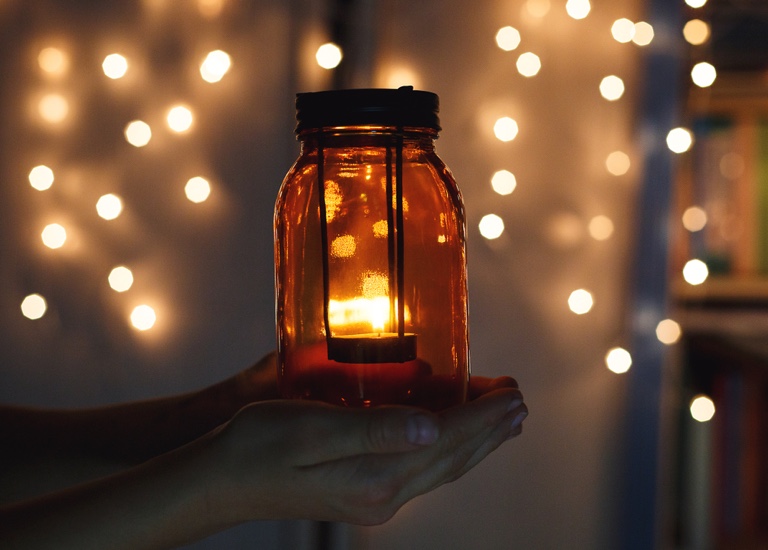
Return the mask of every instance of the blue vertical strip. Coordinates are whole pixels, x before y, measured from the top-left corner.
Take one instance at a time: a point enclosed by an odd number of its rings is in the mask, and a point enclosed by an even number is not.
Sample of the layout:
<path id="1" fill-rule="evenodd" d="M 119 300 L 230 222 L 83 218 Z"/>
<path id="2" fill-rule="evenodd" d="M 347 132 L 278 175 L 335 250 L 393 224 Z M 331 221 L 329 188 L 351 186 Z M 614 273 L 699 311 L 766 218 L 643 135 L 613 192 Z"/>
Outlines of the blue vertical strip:
<path id="1" fill-rule="evenodd" d="M 681 18 L 683 0 L 647 0 L 647 20 L 655 28 L 656 36 L 646 56 L 641 82 L 642 86 L 639 115 L 639 141 L 644 148 L 643 177 L 638 198 L 637 229 L 631 317 L 633 365 L 628 374 L 627 408 L 625 452 L 625 490 L 622 496 L 623 514 L 620 533 L 622 550 L 650 550 L 659 547 L 659 518 L 658 501 L 661 386 L 664 349 L 655 336 L 655 326 L 665 315 L 668 271 L 668 230 L 673 181 L 673 155 L 666 146 L 666 136 L 669 130 L 679 125 L 681 56 L 682 48 Z"/>

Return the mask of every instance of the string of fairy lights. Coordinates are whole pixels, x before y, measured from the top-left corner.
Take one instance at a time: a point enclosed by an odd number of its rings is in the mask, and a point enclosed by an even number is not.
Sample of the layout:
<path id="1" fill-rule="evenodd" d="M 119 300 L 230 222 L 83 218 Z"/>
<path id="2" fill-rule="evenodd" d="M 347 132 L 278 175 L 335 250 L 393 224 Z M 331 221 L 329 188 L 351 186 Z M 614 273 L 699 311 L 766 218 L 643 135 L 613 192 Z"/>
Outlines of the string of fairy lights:
<path id="1" fill-rule="evenodd" d="M 527 37 L 515 27 L 507 25 L 498 29 L 494 39 L 499 49 L 516 56 L 515 67 L 524 78 L 535 78 L 542 70 L 542 58 L 536 53 L 525 49 Z M 621 18 L 606 29 L 617 43 L 634 45 L 641 48 L 650 45 L 654 39 L 654 29 L 650 23 Z M 44 123 L 54 127 L 63 124 L 71 116 L 69 101 L 65 94 L 54 91 L 39 96 L 36 115 Z M 40 75 L 54 81 L 66 76 L 72 62 L 67 51 L 59 46 L 46 46 L 40 50 L 36 60 Z M 212 86 L 219 82 L 230 72 L 233 60 L 228 52 L 216 48 L 199 60 L 199 77 Z M 192 131 L 196 115 L 192 106 L 179 104 L 169 106 L 164 120 L 168 131 L 181 134 Z M 105 56 L 100 67 L 103 79 L 119 80 L 130 74 L 133 62 L 124 52 L 114 51 Z M 138 148 L 147 147 L 158 128 L 152 128 L 146 120 L 125 120 L 124 135 L 126 145 Z M 148 331 L 156 325 L 157 314 L 152 304 L 142 303 L 132 308 L 127 320 L 136 331 Z M 314 58 L 320 68 L 330 71 L 339 65 L 344 55 L 340 45 L 328 42 L 317 45 Z M 108 221 L 118 218 L 126 208 L 123 200 L 117 193 L 106 193 L 94 205 L 98 216 Z M 618 102 L 625 93 L 625 82 L 618 74 L 607 74 L 596 86 L 596 91 L 608 102 Z M 129 292 L 134 283 L 134 273 L 128 265 L 115 265 L 104 282 L 117 293 Z M 46 192 L 57 183 L 54 169 L 45 165 L 30 166 L 28 175 L 29 185 L 39 192 Z M 54 222 L 41 229 L 40 238 L 45 247 L 56 250 L 67 246 L 68 232 L 64 223 Z M 595 296 L 589 289 L 579 288 L 572 291 L 565 302 L 574 315 L 586 315 L 593 309 Z M 510 196 L 519 185 L 515 173 L 503 168 L 490 176 L 490 188 L 500 196 Z M 685 40 L 694 47 L 707 43 L 710 25 L 696 17 L 687 22 L 682 30 Z M 604 161 L 605 170 L 612 176 L 619 178 L 629 173 L 632 158 L 624 151 L 616 150 L 609 153 Z M 597 241 L 606 241 L 612 237 L 615 227 L 611 217 L 602 214 L 592 217 L 587 224 L 588 234 Z M 210 182 L 200 175 L 189 179 L 184 188 L 187 199 L 195 204 L 205 202 L 212 191 Z M 666 141 L 671 152 L 683 154 L 694 146 L 691 130 L 681 127 L 669 130 Z M 21 312 L 27 319 L 36 320 L 44 316 L 48 307 L 45 296 L 34 292 L 21 301 Z M 631 353 L 620 347 L 613 347 L 604 355 L 607 368 L 616 373 L 628 372 L 632 364 Z M 503 217 L 489 212 L 478 221 L 479 233 L 488 240 L 498 239 L 505 231 Z M 492 130 L 495 138 L 503 142 L 514 141 L 520 131 L 517 121 L 507 115 L 495 120 Z M 656 327 L 656 335 L 663 344 L 672 345 L 681 338 L 681 326 L 673 319 L 662 319 Z M 710 86 L 717 77 L 716 69 L 706 61 L 692 66 L 691 78 L 694 85 L 702 87 Z M 706 224 L 706 212 L 700 206 L 692 205 L 683 215 L 683 226 L 690 231 L 700 231 Z M 708 276 L 706 264 L 694 258 L 685 265 L 683 275 L 688 284 L 701 284 Z M 569 17 L 577 21 L 587 18 L 593 8 L 588 0 L 568 0 L 564 7 Z M 544 18 L 554 8 L 549 0 L 525 0 L 523 8 L 531 18 Z M 214 17 L 222 11 L 225 0 L 198 0 L 198 9 L 205 17 Z M 413 80 L 413 73 L 394 70 L 386 84 L 399 84 L 398 79 Z M 692 9 L 702 8 L 707 0 L 684 0 Z M 714 411 L 710 399 L 696 401 L 698 407 Z M 694 417 L 706 420 L 707 414 L 695 412 Z"/>

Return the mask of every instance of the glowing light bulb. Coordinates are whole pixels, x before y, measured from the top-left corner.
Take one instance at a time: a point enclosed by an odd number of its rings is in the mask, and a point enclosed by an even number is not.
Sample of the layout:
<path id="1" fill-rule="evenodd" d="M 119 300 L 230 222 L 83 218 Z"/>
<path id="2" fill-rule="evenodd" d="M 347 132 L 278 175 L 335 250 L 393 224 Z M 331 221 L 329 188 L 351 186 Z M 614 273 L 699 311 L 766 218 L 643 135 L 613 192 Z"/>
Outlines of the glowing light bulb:
<path id="1" fill-rule="evenodd" d="M 702 7 L 706 4 L 707 0 L 685 0 L 685 3 L 692 8 L 696 9 Z"/>
<path id="2" fill-rule="evenodd" d="M 142 147 L 147 145 L 151 139 L 152 133 L 149 125 L 143 121 L 137 120 L 129 123 L 124 130 L 124 134 L 127 142 L 136 147 Z"/>
<path id="3" fill-rule="evenodd" d="M 325 69 L 333 69 L 339 65 L 343 57 L 342 51 L 338 45 L 329 42 L 324 44 L 319 47 L 316 53 L 316 60 L 319 66 Z"/>
<path id="4" fill-rule="evenodd" d="M 57 249 L 63 246 L 67 238 L 67 236 L 65 228 L 59 224 L 54 223 L 46 226 L 41 233 L 41 237 L 44 245 L 52 249 Z"/>
<path id="5" fill-rule="evenodd" d="M 625 349 L 620 347 L 614 347 L 608 351 L 605 357 L 605 362 L 608 369 L 617 374 L 626 373 L 631 368 L 632 362 L 631 354 Z"/>
<path id="6" fill-rule="evenodd" d="M 682 221 L 684 228 L 691 232 L 696 232 L 701 230 L 706 226 L 708 219 L 706 212 L 703 208 L 696 206 L 691 206 L 685 210 L 682 216 Z"/>
<path id="7" fill-rule="evenodd" d="M 692 45 L 700 45 L 706 42 L 710 36 L 710 28 L 709 24 L 699 19 L 692 19 L 686 23 L 683 30 L 683 34 L 686 41 Z"/>
<path id="8" fill-rule="evenodd" d="M 574 19 L 579 20 L 586 18 L 590 11 L 591 7 L 589 0 L 568 0 L 565 7 L 568 15 Z"/>
<path id="9" fill-rule="evenodd" d="M 204 202 L 209 197 L 211 190 L 209 182 L 202 177 L 196 176 L 188 180 L 185 186 L 185 193 L 187 197 L 191 202 L 198 203 Z"/>
<path id="10" fill-rule="evenodd" d="M 130 320 L 133 327 L 140 331 L 145 331 L 150 329 L 155 325 L 157 318 L 155 311 L 150 305 L 139 305 L 133 309 L 130 315 Z"/>
<path id="11" fill-rule="evenodd" d="M 679 323 L 671 319 L 664 319 L 658 323 L 655 331 L 658 340 L 663 343 L 669 345 L 676 343 L 680 339 L 682 332 Z"/>
<path id="12" fill-rule="evenodd" d="M 69 65 L 69 61 L 68 57 L 63 51 L 58 48 L 52 47 L 46 47 L 39 52 L 38 59 L 38 63 L 41 70 L 53 76 L 61 76 L 67 72 Z"/>
<path id="13" fill-rule="evenodd" d="M 66 98 L 58 94 L 52 93 L 42 97 L 38 105 L 38 111 L 42 119 L 51 124 L 56 124 L 65 120 L 69 112 L 69 104 Z"/>
<path id="14" fill-rule="evenodd" d="M 621 151 L 613 151 L 607 156 L 605 164 L 608 172 L 615 176 L 620 176 L 627 173 L 631 165 L 629 156 L 625 153 Z"/>
<path id="15" fill-rule="evenodd" d="M 124 266 L 119 266 L 112 269 L 108 277 L 109 286 L 117 292 L 124 292 L 128 290 L 133 286 L 134 278 L 131 270 Z"/>
<path id="16" fill-rule="evenodd" d="M 611 33 L 614 39 L 615 40 L 620 43 L 627 43 L 633 40 L 636 31 L 634 22 L 625 18 L 621 18 L 614 22 L 611 28 Z"/>
<path id="17" fill-rule="evenodd" d="M 24 298 L 21 304 L 21 311 L 24 316 L 31 320 L 36 320 L 41 318 L 47 312 L 47 303 L 43 296 L 37 293 L 28 295 Z"/>
<path id="18" fill-rule="evenodd" d="M 691 71 L 691 76 L 693 83 L 702 88 L 711 86 L 715 81 L 717 74 L 715 67 L 709 63 L 705 62 L 695 64 Z"/>
<path id="19" fill-rule="evenodd" d="M 651 43 L 655 35 L 652 25 L 643 21 L 641 21 L 634 24 L 635 30 L 634 37 L 632 38 L 632 42 L 639 46 L 646 46 Z"/>
<path id="20" fill-rule="evenodd" d="M 509 117 L 501 117 L 495 122 L 493 130 L 496 137 L 501 141 L 506 142 L 514 140 L 518 133 L 518 125 L 516 121 Z"/>
<path id="21" fill-rule="evenodd" d="M 584 289 L 577 289 L 571 293 L 568 299 L 568 305 L 570 310 L 577 315 L 582 315 L 588 313 L 592 308 L 594 303 L 592 294 L 588 291 Z"/>
<path id="22" fill-rule="evenodd" d="M 511 51 L 515 49 L 519 46 L 521 39 L 519 31 L 511 26 L 505 26 L 498 30 L 495 39 L 499 48 L 505 51 Z"/>
<path id="23" fill-rule="evenodd" d="M 117 195 L 111 194 L 107 194 L 102 196 L 101 196 L 97 202 L 96 207 L 97 212 L 100 217 L 106 220 L 113 220 L 119 216 L 123 208 L 122 201 Z"/>
<path id="24" fill-rule="evenodd" d="M 689 150 L 693 144 L 693 136 L 690 131 L 681 127 L 670 130 L 666 138 L 666 142 L 668 147 L 672 152 L 680 154 Z"/>
<path id="25" fill-rule="evenodd" d="M 699 422 L 708 422 L 714 417 L 716 410 L 714 403 L 711 398 L 703 394 L 699 394 L 691 400 L 689 408 L 691 416 L 693 419 Z"/>
<path id="26" fill-rule="evenodd" d="M 501 170 L 496 172 L 495 172 L 491 179 L 491 184 L 494 191 L 501 195 L 509 195 L 515 190 L 517 183 L 514 174 L 506 170 Z"/>
<path id="27" fill-rule="evenodd" d="M 517 70 L 522 76 L 529 77 L 535 76 L 541 70 L 541 63 L 540 59 L 536 54 L 529 52 L 525 52 L 518 57 L 516 64 Z"/>
<path id="28" fill-rule="evenodd" d="M 493 240 L 501 236 L 504 230 L 504 222 L 500 217 L 494 214 L 488 214 L 483 216 L 479 224 L 479 229 L 482 236 L 489 240 Z"/>
<path id="29" fill-rule="evenodd" d="M 607 240 L 613 233 L 614 229 L 614 225 L 611 219 L 603 215 L 599 215 L 592 218 L 589 223 L 588 228 L 590 234 L 595 240 L 602 241 Z"/>
<path id="30" fill-rule="evenodd" d="M 123 56 L 117 53 L 113 53 L 106 56 L 102 64 L 102 70 L 107 77 L 111 79 L 118 79 L 123 77 L 127 73 L 128 67 L 127 59 Z"/>
<path id="31" fill-rule="evenodd" d="M 221 50 L 216 50 L 208 53 L 206 57 L 200 66 L 200 73 L 202 78 L 207 82 L 212 83 L 219 82 L 229 70 L 231 66 L 231 57 L 225 52 Z"/>
<path id="32" fill-rule="evenodd" d="M 622 97 L 625 90 L 625 87 L 622 79 L 614 75 L 610 75 L 603 78 L 599 87 L 602 97 L 610 101 L 615 101 Z"/>
<path id="33" fill-rule="evenodd" d="M 172 131 L 179 133 L 185 132 L 190 129 L 193 122 L 193 116 L 191 110 L 185 106 L 181 105 L 177 105 L 170 109 L 166 117 L 167 124 Z"/>
<path id="34" fill-rule="evenodd" d="M 683 276 L 685 281 L 690 284 L 695 286 L 705 282 L 709 274 L 708 269 L 705 263 L 698 259 L 692 259 L 685 263 L 683 270 Z"/>
<path id="35" fill-rule="evenodd" d="M 51 168 L 44 165 L 38 165 L 31 170 L 28 176 L 29 181 L 31 186 L 40 191 L 48 190 L 52 185 L 54 181 L 54 174 Z"/>

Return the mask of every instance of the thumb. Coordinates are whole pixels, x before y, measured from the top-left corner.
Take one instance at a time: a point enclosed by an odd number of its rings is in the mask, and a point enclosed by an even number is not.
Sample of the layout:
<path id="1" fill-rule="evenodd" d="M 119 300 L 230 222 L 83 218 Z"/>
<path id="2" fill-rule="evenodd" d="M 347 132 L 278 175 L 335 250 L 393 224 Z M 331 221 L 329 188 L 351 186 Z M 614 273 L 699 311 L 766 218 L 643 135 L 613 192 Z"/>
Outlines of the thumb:
<path id="1" fill-rule="evenodd" d="M 382 454 L 408 451 L 430 445 L 438 440 L 440 429 L 439 421 L 436 415 L 424 410 L 393 406 L 386 406 L 369 409 L 360 409 L 326 408 L 322 414 L 315 416 L 306 433 L 314 434 L 306 449 L 312 455 L 310 460 L 313 464 L 364 454 Z"/>

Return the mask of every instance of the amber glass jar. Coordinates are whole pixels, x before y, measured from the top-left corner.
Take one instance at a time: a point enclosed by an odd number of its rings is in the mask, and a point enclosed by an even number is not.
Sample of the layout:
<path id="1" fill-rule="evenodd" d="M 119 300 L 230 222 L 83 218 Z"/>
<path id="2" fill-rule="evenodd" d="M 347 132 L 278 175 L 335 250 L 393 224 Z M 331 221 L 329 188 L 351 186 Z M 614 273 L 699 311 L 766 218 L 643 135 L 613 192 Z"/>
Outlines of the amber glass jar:
<path id="1" fill-rule="evenodd" d="M 439 129 L 437 95 L 402 87 L 396 90 L 346 90 L 297 94 L 297 134 L 301 144 L 300 156 L 283 181 L 275 207 L 276 312 L 277 322 L 279 384 L 283 397 L 316 399 L 347 406 L 371 406 L 383 404 L 407 404 L 438 410 L 465 401 L 469 375 L 468 329 L 464 207 L 456 182 L 433 148 Z"/>

